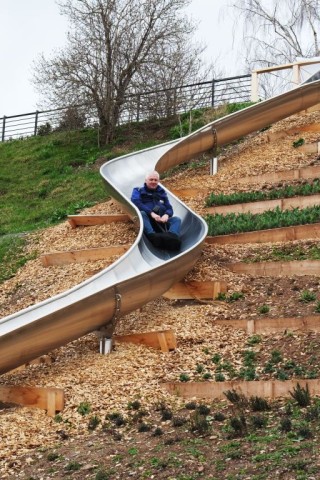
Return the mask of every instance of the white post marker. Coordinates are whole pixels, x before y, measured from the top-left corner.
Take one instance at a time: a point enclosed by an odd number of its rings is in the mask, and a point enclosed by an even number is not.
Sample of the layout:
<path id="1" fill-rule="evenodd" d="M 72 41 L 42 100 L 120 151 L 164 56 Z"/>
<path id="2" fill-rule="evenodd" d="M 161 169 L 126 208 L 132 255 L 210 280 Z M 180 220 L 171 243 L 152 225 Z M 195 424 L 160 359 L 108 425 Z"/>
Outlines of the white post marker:
<path id="1" fill-rule="evenodd" d="M 210 159 L 210 175 L 215 175 L 217 173 L 218 169 L 218 158 L 216 157 Z"/>

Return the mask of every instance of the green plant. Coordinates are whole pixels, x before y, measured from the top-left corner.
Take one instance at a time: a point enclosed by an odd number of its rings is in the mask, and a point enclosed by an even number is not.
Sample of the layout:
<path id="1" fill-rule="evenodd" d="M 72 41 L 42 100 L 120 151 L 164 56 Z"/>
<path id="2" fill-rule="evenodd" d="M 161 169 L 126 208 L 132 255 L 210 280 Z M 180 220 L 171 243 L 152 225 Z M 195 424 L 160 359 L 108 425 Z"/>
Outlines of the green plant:
<path id="1" fill-rule="evenodd" d="M 211 215 L 206 215 L 204 218 L 208 225 L 208 234 L 212 236 L 262 230 L 290 226 L 316 223 L 319 221 L 320 211 L 320 206 L 315 206 L 302 209 L 296 208 L 288 210 L 282 210 L 278 207 L 273 210 L 266 211 L 260 214 L 244 213 L 234 214 L 236 213 L 230 213 L 226 215 L 219 214 Z"/>
<path id="2" fill-rule="evenodd" d="M 320 313 L 320 301 L 318 300 L 315 306 L 315 310 L 313 310 L 317 313 Z"/>
<path id="3" fill-rule="evenodd" d="M 225 415 L 221 412 L 215 412 L 213 416 L 214 420 L 219 421 L 217 422 L 222 422 L 226 419 Z"/>
<path id="4" fill-rule="evenodd" d="M 267 400 L 264 398 L 257 396 L 251 396 L 249 399 L 249 403 L 252 410 L 253 411 L 267 411 L 271 408 Z"/>
<path id="5" fill-rule="evenodd" d="M 243 298 L 244 296 L 245 295 L 241 292 L 234 292 L 231 294 L 226 298 L 227 302 L 233 302 Z"/>
<path id="6" fill-rule="evenodd" d="M 184 425 L 187 421 L 184 417 L 180 416 L 174 416 L 172 419 L 172 423 L 173 427 L 179 427 Z"/>
<path id="7" fill-rule="evenodd" d="M 50 452 L 49 454 L 48 452 L 47 459 L 49 461 L 54 461 L 59 458 L 59 454 L 56 452 Z"/>
<path id="8" fill-rule="evenodd" d="M 229 424 L 234 433 L 235 436 L 245 436 L 247 433 L 247 423 L 245 418 L 243 414 L 238 417 L 231 417 L 229 421 Z"/>
<path id="9" fill-rule="evenodd" d="M 187 374 L 186 373 L 182 373 L 179 378 L 181 382 L 188 382 L 190 380 L 190 376 Z"/>
<path id="10" fill-rule="evenodd" d="M 199 404 L 197 407 L 197 411 L 202 415 L 209 415 L 210 411 L 210 407 L 204 404 Z"/>
<path id="11" fill-rule="evenodd" d="M 148 424 L 144 422 L 143 422 L 139 424 L 138 429 L 139 432 L 147 432 L 151 430 L 151 426 Z"/>
<path id="12" fill-rule="evenodd" d="M 219 292 L 217 296 L 216 295 L 215 300 L 221 301 L 225 301 L 227 296 L 226 297 L 226 293 L 220 292 Z"/>
<path id="13" fill-rule="evenodd" d="M 297 404 L 301 407 L 305 407 L 311 404 L 311 396 L 310 394 L 308 385 L 306 385 L 305 389 L 303 386 L 302 388 L 298 382 L 295 388 L 294 386 L 293 392 L 289 391 L 290 394 L 293 399 L 296 400 Z"/>
<path id="14" fill-rule="evenodd" d="M 265 305 L 260 306 L 258 309 L 259 313 L 261 314 L 265 314 L 269 312 L 270 311 L 270 307 L 269 306 L 264 304 Z"/>
<path id="15" fill-rule="evenodd" d="M 122 426 L 126 424 L 126 420 L 121 413 L 117 412 L 113 412 L 111 413 L 106 415 L 106 419 L 110 420 L 112 422 L 117 426 Z"/>
<path id="16" fill-rule="evenodd" d="M 156 427 L 153 433 L 153 436 L 159 436 L 163 435 L 163 431 L 161 427 Z"/>
<path id="17" fill-rule="evenodd" d="M 138 400 L 133 400 L 135 401 L 130 401 L 128 404 L 128 409 L 131 410 L 139 410 L 141 406 L 141 402 Z"/>
<path id="18" fill-rule="evenodd" d="M 247 339 L 247 345 L 253 346 L 254 345 L 259 344 L 262 340 L 261 336 L 257 334 L 255 334 L 253 335 Z"/>
<path id="19" fill-rule="evenodd" d="M 83 416 L 88 415 L 91 411 L 91 407 L 90 403 L 86 402 L 81 402 L 77 409 L 77 412 L 81 414 Z"/>
<path id="20" fill-rule="evenodd" d="M 196 368 L 196 372 L 198 373 L 202 373 L 204 370 L 204 366 L 200 364 L 197 364 Z"/>
<path id="21" fill-rule="evenodd" d="M 81 466 L 81 464 L 79 462 L 75 461 L 71 461 L 65 466 L 65 470 L 71 472 L 80 470 Z"/>
<path id="22" fill-rule="evenodd" d="M 162 421 L 166 421 L 172 419 L 173 415 L 172 411 L 170 409 L 166 408 L 167 409 L 163 409 L 162 412 L 161 419 Z"/>
<path id="23" fill-rule="evenodd" d="M 280 424 L 279 428 L 282 432 L 286 433 L 291 431 L 292 429 L 292 422 L 290 418 L 286 416 L 280 419 Z"/>
<path id="24" fill-rule="evenodd" d="M 196 410 L 190 415 L 190 422 L 189 420 L 190 426 L 190 431 L 192 432 L 196 432 L 200 434 L 206 434 L 211 430 L 211 426 L 207 419 L 205 415 L 203 415 Z"/>
<path id="25" fill-rule="evenodd" d="M 233 389 L 225 392 L 223 392 L 223 393 L 228 400 L 234 405 L 239 406 L 237 407 L 243 408 L 247 406 L 248 405 L 248 401 L 246 397 L 242 394 L 237 392 L 237 391 Z"/>
<path id="26" fill-rule="evenodd" d="M 256 428 L 265 428 L 267 425 L 268 421 L 267 417 L 265 417 L 261 415 L 255 415 L 251 417 L 251 422 L 253 427 Z"/>
<path id="27" fill-rule="evenodd" d="M 46 123 L 39 126 L 37 130 L 37 135 L 42 136 L 49 135 L 52 131 L 52 127 L 50 123 L 48 122 L 46 122 Z"/>
<path id="28" fill-rule="evenodd" d="M 242 354 L 243 360 L 243 364 L 248 367 L 249 367 L 253 366 L 256 359 L 257 354 L 256 353 L 254 350 L 245 350 Z"/>
<path id="29" fill-rule="evenodd" d="M 306 303 L 314 301 L 316 298 L 316 296 L 314 292 L 311 292 L 307 290 L 303 290 L 301 293 L 299 300 L 300 301 Z"/>
<path id="30" fill-rule="evenodd" d="M 217 353 L 213 355 L 212 359 L 211 359 L 213 363 L 217 364 L 219 363 L 221 359 L 221 355 L 218 353 Z"/>
<path id="31" fill-rule="evenodd" d="M 95 479 L 96 480 L 109 480 L 110 478 L 110 473 L 109 473 L 104 469 L 100 469 L 96 472 Z"/>
<path id="32" fill-rule="evenodd" d="M 299 139 L 293 142 L 292 144 L 294 148 L 296 148 L 303 145 L 305 142 L 306 141 L 302 138 L 299 138 Z"/>
<path id="33" fill-rule="evenodd" d="M 217 372 L 215 375 L 215 381 L 218 382 L 223 382 L 225 381 L 225 377 L 223 373 L 221 372 Z"/>
<path id="34" fill-rule="evenodd" d="M 195 410 L 197 406 L 197 403 L 193 401 L 189 402 L 188 401 L 185 405 L 185 408 L 189 410 Z"/>
<path id="35" fill-rule="evenodd" d="M 91 430 L 91 431 L 96 429 L 97 427 L 101 422 L 100 418 L 96 415 L 92 416 L 91 416 L 88 423 L 88 429 Z"/>
<path id="36" fill-rule="evenodd" d="M 283 358 L 281 352 L 278 350 L 273 350 L 271 353 L 271 357 L 270 361 L 272 364 L 276 364 L 282 361 Z"/>

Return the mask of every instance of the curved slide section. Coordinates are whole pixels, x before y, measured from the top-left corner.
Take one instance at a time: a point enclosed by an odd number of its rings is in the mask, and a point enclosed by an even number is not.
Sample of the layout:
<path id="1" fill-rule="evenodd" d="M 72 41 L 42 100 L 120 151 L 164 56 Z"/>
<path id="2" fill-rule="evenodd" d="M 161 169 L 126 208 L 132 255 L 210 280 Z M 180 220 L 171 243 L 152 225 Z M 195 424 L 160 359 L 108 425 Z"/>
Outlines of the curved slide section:
<path id="1" fill-rule="evenodd" d="M 316 81 L 250 107 L 213 122 L 185 138 L 118 158 L 103 165 L 100 171 L 109 193 L 132 217 L 139 219 L 140 229 L 136 241 L 126 253 L 113 264 L 88 280 L 63 293 L 0 320 L 0 373 L 4 373 L 14 368 L 92 331 L 100 331 L 102 336 L 111 337 L 118 318 L 136 309 L 167 291 L 173 284 L 182 279 L 193 266 L 199 255 L 207 233 L 207 227 L 204 221 L 175 196 L 168 192 L 175 214 L 182 218 L 182 252 L 176 253 L 155 249 L 142 233 L 142 219 L 140 213 L 130 201 L 132 188 L 141 185 L 147 171 L 156 170 L 163 172 L 174 166 L 187 161 L 199 154 L 217 146 L 221 146 L 320 102 L 320 81 Z"/>

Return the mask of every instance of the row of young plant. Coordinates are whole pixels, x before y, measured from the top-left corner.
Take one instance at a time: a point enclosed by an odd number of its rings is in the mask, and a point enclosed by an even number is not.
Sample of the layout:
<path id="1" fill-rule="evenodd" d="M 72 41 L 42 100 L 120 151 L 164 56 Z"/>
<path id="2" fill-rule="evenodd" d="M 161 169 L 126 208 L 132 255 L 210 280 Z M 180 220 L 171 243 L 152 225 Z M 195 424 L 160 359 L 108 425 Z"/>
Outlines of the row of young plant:
<path id="1" fill-rule="evenodd" d="M 228 479 L 247 478 L 263 479 L 270 478 L 268 474 L 276 467 L 278 471 L 300 475 L 294 478 L 305 480 L 317 471 L 312 459 L 317 457 L 316 439 L 318 435 L 320 416 L 320 401 L 316 398 L 312 398 L 308 389 L 297 384 L 290 393 L 290 397 L 282 402 L 271 402 L 259 396 L 246 397 L 233 389 L 223 393 L 228 402 L 198 403 L 194 401 L 188 401 L 180 411 L 174 412 L 164 401 L 155 406 L 154 411 L 147 412 L 138 400 L 129 403 L 127 416 L 115 411 L 101 419 L 97 416 L 90 416 L 89 411 L 81 414 L 88 415 L 88 429 L 100 431 L 121 440 L 129 427 L 131 434 L 134 428 L 145 438 L 158 437 L 159 441 L 156 448 L 147 455 L 139 449 L 139 442 L 118 453 L 107 463 L 102 461 L 91 468 L 95 473 L 94 480 L 108 480 L 116 477 L 119 471 L 114 467 L 121 462 L 139 466 L 141 478 L 151 478 L 160 471 L 164 473 L 172 468 L 185 468 L 185 458 L 191 458 L 203 465 L 209 461 L 213 472 L 220 476 L 209 477 L 215 480 L 223 475 L 224 470 L 228 470 Z M 83 462 L 61 456 L 56 447 L 47 452 L 47 462 L 64 465 L 65 473 L 82 470 Z M 219 440 L 214 458 L 207 458 L 209 445 L 208 441 L 213 434 Z M 235 466 L 237 472 L 234 476 L 230 470 L 230 460 L 244 460 L 244 463 Z M 184 480 L 199 478 L 195 476 L 179 476 L 173 478 Z M 168 447 L 175 443 L 175 452 L 171 453 Z M 83 405 L 78 408 L 80 414 Z M 169 431 L 171 435 L 164 435 Z"/>
<path id="2" fill-rule="evenodd" d="M 288 210 L 282 210 L 278 207 L 272 210 L 266 211 L 260 214 L 244 213 L 231 213 L 224 215 L 223 214 L 205 215 L 204 218 L 208 226 L 208 235 L 212 236 L 239 233 L 284 227 L 299 225 L 318 223 L 320 220 L 320 206 L 317 205 L 303 209 L 296 208 Z"/>
<path id="3" fill-rule="evenodd" d="M 279 350 L 274 350 L 270 352 L 270 356 L 262 366 L 260 363 L 258 353 L 250 349 L 242 351 L 242 364 L 240 368 L 236 367 L 227 359 L 223 359 L 221 355 L 217 353 L 212 356 L 205 362 L 201 364 L 197 364 L 194 372 L 181 373 L 179 377 L 180 382 L 213 380 L 217 382 L 222 382 L 230 380 L 238 380 L 251 381 L 258 380 L 261 376 L 284 381 L 293 378 L 297 378 L 314 379 L 319 377 L 319 368 L 313 362 L 308 365 L 302 365 L 292 359 L 285 359 Z"/>
<path id="4" fill-rule="evenodd" d="M 296 196 L 307 196 L 320 193 L 320 179 L 316 178 L 312 182 L 295 185 L 289 185 L 279 189 L 274 188 L 267 191 L 258 190 L 247 192 L 237 192 L 230 194 L 218 194 L 212 193 L 206 198 L 205 205 L 208 207 L 212 206 L 231 205 L 240 203 L 244 203 L 261 201 L 278 199 L 283 198 L 290 198 Z"/>
<path id="5" fill-rule="evenodd" d="M 243 258 L 242 261 L 245 263 L 253 263 L 269 261 L 283 261 L 306 260 L 320 260 L 320 242 L 313 244 L 307 244 L 295 245 L 291 243 L 279 246 L 274 246 L 266 248 L 262 247 L 261 249 L 255 251 L 254 255 Z"/>
<path id="6" fill-rule="evenodd" d="M 132 427 L 136 424 L 138 432 L 150 432 L 155 436 L 161 436 L 164 432 L 160 425 L 170 421 L 173 427 L 179 427 L 189 423 L 190 431 L 203 433 L 207 432 L 214 421 L 221 422 L 227 420 L 227 413 L 224 413 L 220 410 L 213 412 L 211 407 L 201 401 L 198 403 L 194 401 L 187 402 L 182 410 L 175 412 L 172 408 L 162 401 L 154 405 L 154 412 L 144 408 L 140 400 L 134 400 L 127 403 L 127 414 L 116 411 L 106 414 L 104 419 L 94 413 L 90 403 L 86 402 L 81 402 L 77 408 L 77 412 L 88 419 L 87 427 L 90 432 L 99 428 L 114 434 L 114 428 Z M 264 398 L 257 396 L 246 397 L 233 389 L 224 392 L 226 399 L 241 412 L 264 412 L 273 410 L 270 402 Z M 320 419 L 320 400 L 316 398 L 312 399 L 308 387 L 301 387 L 299 383 L 289 393 L 295 403 L 296 407 L 305 408 L 306 420 Z M 289 400 L 286 406 L 286 412 L 288 416 L 300 417 L 301 412 L 294 408 L 294 404 Z M 66 423 L 66 428 L 73 426 L 67 421 L 65 422 L 61 414 L 57 414 L 54 419 L 56 423 Z M 152 425 L 149 419 L 151 415 L 156 425 Z M 119 430 L 117 440 L 123 438 Z M 193 415 L 188 415 L 187 411 L 194 411 Z M 224 405 L 224 409 L 228 411 L 228 405 Z M 267 425 L 264 421 L 259 427 Z M 154 414 L 158 414 L 158 422 L 154 415 Z"/>

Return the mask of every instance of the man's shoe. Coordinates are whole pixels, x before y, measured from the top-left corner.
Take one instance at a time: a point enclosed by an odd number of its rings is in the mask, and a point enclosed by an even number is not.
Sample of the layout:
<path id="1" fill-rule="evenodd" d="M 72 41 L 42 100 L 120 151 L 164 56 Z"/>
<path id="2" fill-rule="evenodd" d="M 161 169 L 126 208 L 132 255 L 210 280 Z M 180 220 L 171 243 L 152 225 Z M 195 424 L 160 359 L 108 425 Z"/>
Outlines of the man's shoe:
<path id="1" fill-rule="evenodd" d="M 150 241 L 154 247 L 159 248 L 162 246 L 162 241 L 161 234 L 157 233 L 150 233 L 152 234 L 148 234 L 147 237 Z"/>
<path id="2" fill-rule="evenodd" d="M 167 232 L 164 234 L 163 233 L 163 237 L 165 237 L 165 247 L 167 250 L 176 251 L 180 250 L 181 246 L 181 240 L 178 234 Z"/>

